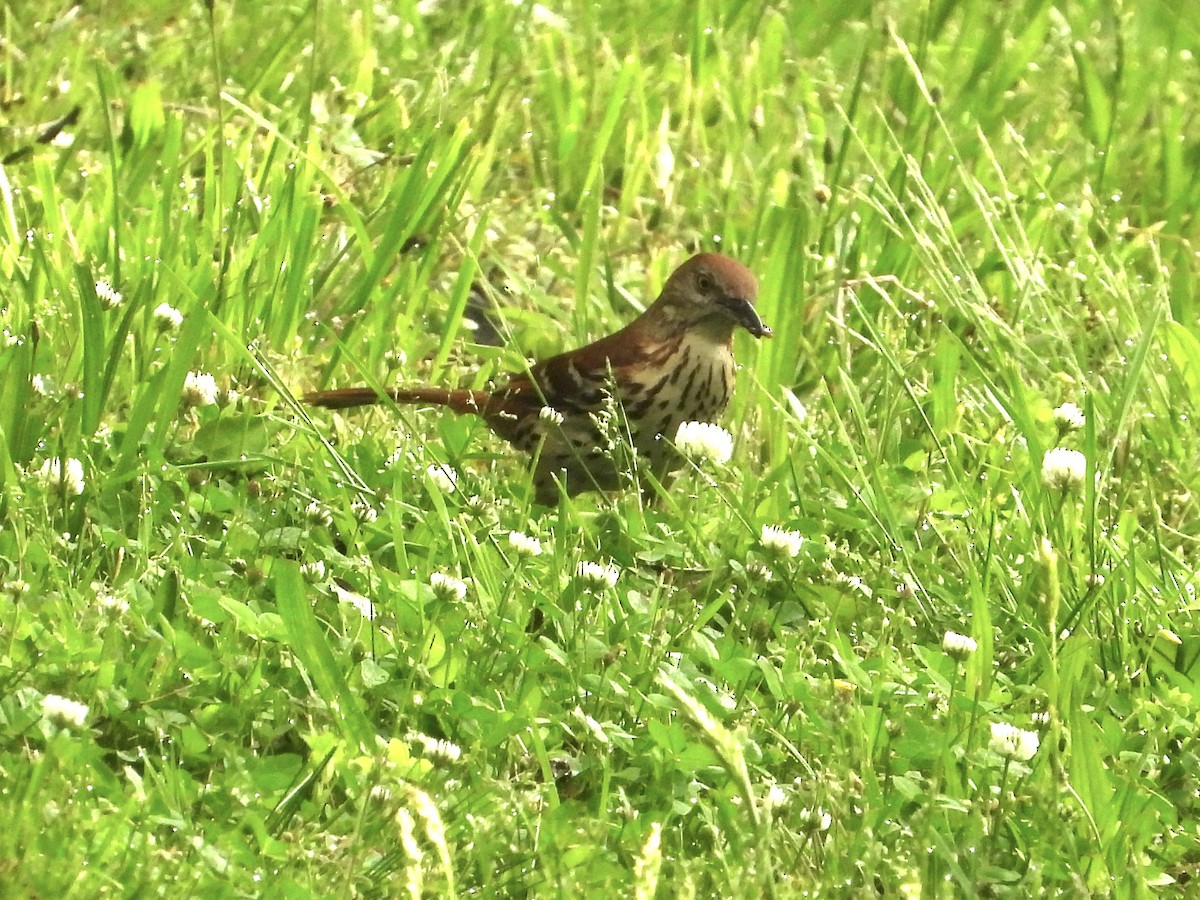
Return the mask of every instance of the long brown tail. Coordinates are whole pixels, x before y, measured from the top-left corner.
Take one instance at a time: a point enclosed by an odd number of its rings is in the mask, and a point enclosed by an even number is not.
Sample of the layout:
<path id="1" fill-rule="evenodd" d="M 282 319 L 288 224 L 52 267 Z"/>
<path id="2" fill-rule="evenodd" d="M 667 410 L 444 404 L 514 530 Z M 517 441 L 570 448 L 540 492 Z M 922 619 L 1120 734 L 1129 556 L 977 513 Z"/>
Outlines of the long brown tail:
<path id="1" fill-rule="evenodd" d="M 428 404 L 444 406 L 458 413 L 482 414 L 487 408 L 491 395 L 484 391 L 458 390 L 430 387 L 420 387 L 405 389 L 395 389 L 382 394 L 367 386 L 312 392 L 304 395 L 303 402 L 329 409 L 342 409 L 378 403 L 387 398 L 398 404 Z"/>

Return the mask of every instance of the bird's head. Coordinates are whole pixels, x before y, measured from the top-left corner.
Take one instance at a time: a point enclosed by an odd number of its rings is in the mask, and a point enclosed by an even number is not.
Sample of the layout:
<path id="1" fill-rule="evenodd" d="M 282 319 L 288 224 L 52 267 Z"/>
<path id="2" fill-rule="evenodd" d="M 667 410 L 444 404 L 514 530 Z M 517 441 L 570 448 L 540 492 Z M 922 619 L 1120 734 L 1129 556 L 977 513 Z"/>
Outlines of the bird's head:
<path id="1" fill-rule="evenodd" d="M 716 253 L 702 253 L 691 258 L 674 271 L 667 281 L 658 299 L 648 312 L 653 314 L 669 327 L 700 331 L 708 334 L 718 341 L 729 342 L 736 327 L 743 327 L 757 338 L 770 337 L 773 331 L 763 323 L 754 306 L 758 291 L 758 284 L 753 274 L 744 266 L 731 258 Z"/>

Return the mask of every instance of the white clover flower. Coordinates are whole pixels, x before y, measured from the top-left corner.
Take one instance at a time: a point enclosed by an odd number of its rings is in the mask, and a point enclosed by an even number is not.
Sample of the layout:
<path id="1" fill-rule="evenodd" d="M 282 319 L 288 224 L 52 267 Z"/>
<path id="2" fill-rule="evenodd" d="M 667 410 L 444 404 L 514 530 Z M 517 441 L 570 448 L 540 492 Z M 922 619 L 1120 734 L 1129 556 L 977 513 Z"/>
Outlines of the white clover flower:
<path id="1" fill-rule="evenodd" d="M 495 507 L 493 502 L 489 498 L 477 494 L 473 494 L 465 498 L 464 505 L 465 510 L 470 514 L 474 516 L 487 516 L 495 514 Z"/>
<path id="2" fill-rule="evenodd" d="M 1057 447 L 1046 452 L 1043 459 L 1041 474 L 1043 482 L 1048 488 L 1065 492 L 1078 489 L 1084 484 L 1087 464 L 1086 457 L 1079 451 L 1061 447 Z"/>
<path id="3" fill-rule="evenodd" d="M 324 562 L 320 560 L 310 562 L 300 565 L 300 572 L 305 581 L 312 584 L 317 584 L 324 583 L 326 579 L 326 567 Z"/>
<path id="4" fill-rule="evenodd" d="M 430 464 L 425 470 L 427 478 L 439 492 L 448 495 L 454 493 L 457 488 L 458 473 L 447 464 Z"/>
<path id="5" fill-rule="evenodd" d="M 539 417 L 542 421 L 554 426 L 562 425 L 564 421 L 564 417 L 562 413 L 552 407 L 544 406 L 539 410 Z"/>
<path id="6" fill-rule="evenodd" d="M 359 522 L 365 524 L 369 524 L 375 522 L 378 517 L 378 512 L 371 504 L 368 500 L 362 497 L 356 497 L 351 503 L 351 509 L 352 513 Z"/>
<path id="7" fill-rule="evenodd" d="M 728 462 L 733 453 L 733 439 L 731 434 L 720 426 L 705 422 L 688 421 L 680 424 L 674 438 L 674 443 L 679 452 L 689 459 L 696 461 L 709 460 L 719 465 Z"/>
<path id="8" fill-rule="evenodd" d="M 942 646 L 943 651 L 952 658 L 963 661 L 978 649 L 977 642 L 971 637 L 948 630 L 943 637 Z"/>
<path id="9" fill-rule="evenodd" d="M 214 405 L 217 401 L 218 389 L 215 379 L 211 374 L 200 372 L 189 372 L 186 377 L 183 389 L 182 399 L 184 404 L 189 407 L 201 407 Z"/>
<path id="10" fill-rule="evenodd" d="M 456 762 L 462 757 L 462 751 L 460 747 L 451 741 L 445 740 L 438 740 L 429 751 L 430 755 L 448 762 Z"/>
<path id="11" fill-rule="evenodd" d="M 440 572 L 435 572 L 430 575 L 429 583 L 435 595 L 443 601 L 460 602 L 464 600 L 468 592 L 468 585 L 460 579 Z"/>
<path id="12" fill-rule="evenodd" d="M 45 460 L 36 473 L 36 480 L 47 490 L 67 496 L 77 496 L 83 493 L 85 485 L 84 473 L 81 461 L 70 456 L 65 461 L 55 458 Z"/>
<path id="13" fill-rule="evenodd" d="M 821 832 L 827 831 L 831 827 L 832 817 L 828 812 L 819 808 L 803 808 L 798 815 L 798 826 L 803 830 Z"/>
<path id="14" fill-rule="evenodd" d="M 437 758 L 447 762 L 456 762 L 462 757 L 462 751 L 459 746 L 448 740 L 440 739 L 418 732 L 410 732 L 406 737 L 409 742 L 420 746 L 425 756 Z"/>
<path id="15" fill-rule="evenodd" d="M 1031 720 L 1034 725 L 1041 728 L 1047 727 L 1051 722 L 1051 716 L 1049 712 L 1043 711 L 1031 713 Z"/>
<path id="16" fill-rule="evenodd" d="M 621 572 L 615 564 L 603 564 L 590 561 L 584 561 L 577 564 L 575 575 L 577 579 L 589 587 L 601 590 L 614 588 Z"/>
<path id="17" fill-rule="evenodd" d="M 183 325 L 183 316 L 181 312 L 165 302 L 159 304 L 152 312 L 152 317 L 158 329 L 165 332 L 178 330 Z"/>
<path id="18" fill-rule="evenodd" d="M 332 513 L 322 504 L 318 501 L 314 500 L 305 507 L 304 514 L 305 518 L 312 524 L 327 527 L 331 525 L 333 521 Z"/>
<path id="19" fill-rule="evenodd" d="M 38 373 L 34 373 L 30 379 L 30 385 L 35 394 L 44 397 L 50 396 L 52 390 L 53 381 L 48 381 L 46 377 Z"/>
<path id="20" fill-rule="evenodd" d="M 746 574 L 750 579 L 764 583 L 769 582 L 773 579 L 774 575 L 770 568 L 765 564 L 758 560 L 750 560 L 745 567 Z"/>
<path id="21" fill-rule="evenodd" d="M 42 704 L 43 715 L 48 719 L 61 724 L 77 727 L 82 727 L 85 723 L 90 710 L 86 705 L 55 694 L 48 694 L 43 697 Z"/>
<path id="22" fill-rule="evenodd" d="M 1075 403 L 1067 402 L 1053 410 L 1053 420 L 1060 431 L 1064 433 L 1082 429 L 1086 423 L 1086 417 L 1082 410 Z"/>
<path id="23" fill-rule="evenodd" d="M 991 723 L 991 729 L 990 750 L 1007 759 L 1015 759 L 1021 761 L 1029 761 L 1036 753 L 1039 746 L 1039 737 L 1036 732 L 1024 730 L 1005 722 Z"/>
<path id="24" fill-rule="evenodd" d="M 776 555 L 794 558 L 799 554 L 803 539 L 799 532 L 787 530 L 773 525 L 765 524 L 761 528 L 760 542 L 766 550 Z"/>
<path id="25" fill-rule="evenodd" d="M 101 307 L 106 310 L 112 309 L 120 305 L 122 301 L 122 294 L 114 289 L 109 282 L 102 280 L 95 282 L 95 294 L 100 303 Z"/>
<path id="26" fill-rule="evenodd" d="M 114 620 L 119 619 L 127 613 L 129 609 L 128 601 L 110 592 L 104 585 L 94 582 L 92 586 L 95 593 L 96 605 L 104 615 Z"/>
<path id="27" fill-rule="evenodd" d="M 873 589 L 859 576 L 838 572 L 835 576 L 836 583 L 845 585 L 851 589 L 857 591 L 868 598 L 873 597 Z"/>
<path id="28" fill-rule="evenodd" d="M 29 593 L 31 587 L 28 582 L 21 579 L 14 579 L 16 580 L 5 581 L 0 588 L 4 593 L 9 595 L 15 600 Z"/>
<path id="29" fill-rule="evenodd" d="M 781 809 L 785 806 L 790 798 L 790 796 L 779 784 L 772 782 L 763 799 L 764 806 L 773 811 Z"/>
<path id="30" fill-rule="evenodd" d="M 520 557 L 533 557 L 540 556 L 543 551 L 542 545 L 538 539 L 517 531 L 511 531 L 508 535 L 508 543 Z"/>

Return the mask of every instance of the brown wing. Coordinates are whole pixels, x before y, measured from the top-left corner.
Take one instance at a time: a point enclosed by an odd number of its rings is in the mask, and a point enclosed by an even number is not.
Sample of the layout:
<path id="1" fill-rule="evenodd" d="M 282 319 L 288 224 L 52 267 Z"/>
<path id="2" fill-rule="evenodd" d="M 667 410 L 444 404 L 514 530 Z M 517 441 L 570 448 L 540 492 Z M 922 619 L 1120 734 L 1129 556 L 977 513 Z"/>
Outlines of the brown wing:
<path id="1" fill-rule="evenodd" d="M 661 349 L 644 341 L 632 323 L 619 331 L 578 349 L 553 356 L 534 365 L 527 372 L 511 374 L 507 383 L 493 394 L 482 413 L 491 428 L 499 435 L 522 449 L 531 449 L 542 430 L 536 426 L 542 409 L 548 407 L 562 414 L 567 424 L 557 432 L 565 435 L 568 443 L 575 443 L 595 432 L 589 414 L 599 411 L 605 398 L 613 387 L 618 398 L 624 401 L 627 385 L 639 381 L 634 375 L 655 364 Z"/>
<path id="2" fill-rule="evenodd" d="M 612 387 L 621 396 L 627 386 L 641 382 L 646 372 L 660 368 L 672 352 L 672 345 L 647 340 L 634 322 L 622 329 L 581 348 L 551 357 L 533 366 L 528 374 L 514 375 L 504 393 L 511 391 L 523 394 L 531 392 L 537 395 L 541 405 L 551 407 L 563 413 L 596 411 Z"/>

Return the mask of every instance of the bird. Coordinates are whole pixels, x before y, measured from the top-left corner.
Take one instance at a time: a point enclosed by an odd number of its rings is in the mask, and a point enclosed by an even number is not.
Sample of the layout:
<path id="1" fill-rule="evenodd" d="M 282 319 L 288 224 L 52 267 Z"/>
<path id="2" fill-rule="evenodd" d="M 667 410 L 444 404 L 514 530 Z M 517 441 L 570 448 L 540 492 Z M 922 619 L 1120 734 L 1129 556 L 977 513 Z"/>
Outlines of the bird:
<path id="1" fill-rule="evenodd" d="M 308 404 L 336 410 L 383 402 L 444 407 L 458 414 L 478 415 L 501 439 L 531 456 L 536 503 L 556 506 L 561 490 L 571 497 L 584 492 L 619 490 L 632 458 L 643 493 L 651 494 L 654 483 L 643 476 L 647 471 L 659 485 L 666 485 L 683 460 L 671 444 L 681 423 L 691 421 L 715 423 L 726 409 L 734 387 L 736 368 L 732 347 L 734 332 L 741 327 L 758 339 L 772 336 L 755 308 L 759 283 L 748 267 L 725 255 L 706 251 L 691 257 L 670 274 L 657 298 L 637 317 L 617 331 L 577 349 L 555 355 L 511 375 L 496 389 L 459 389 L 429 386 L 395 388 L 381 393 L 367 386 L 309 392 L 303 398 Z"/>

